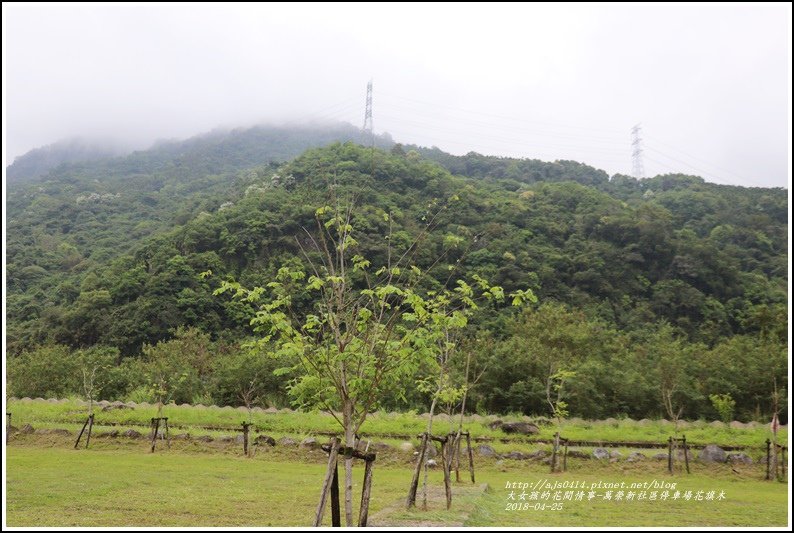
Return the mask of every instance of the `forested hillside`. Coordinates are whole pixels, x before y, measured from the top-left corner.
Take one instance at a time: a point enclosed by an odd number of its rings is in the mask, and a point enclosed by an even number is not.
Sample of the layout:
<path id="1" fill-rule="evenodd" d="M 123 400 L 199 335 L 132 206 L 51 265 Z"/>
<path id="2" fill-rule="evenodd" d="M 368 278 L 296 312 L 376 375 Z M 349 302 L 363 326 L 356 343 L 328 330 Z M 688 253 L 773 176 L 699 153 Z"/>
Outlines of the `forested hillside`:
<path id="1" fill-rule="evenodd" d="M 388 152 L 343 142 L 302 152 L 305 148 L 357 136 L 355 129 L 281 132 L 259 128 L 169 144 L 122 158 L 62 166 L 32 184 L 10 187 L 7 205 L 7 341 L 13 390 L 18 396 L 77 393 L 76 380 L 35 378 L 32 367 L 75 377 L 79 358 L 99 351 L 111 361 L 105 396 L 122 398 L 141 393 L 147 366 L 156 352 L 171 353 L 190 377 L 180 393 L 179 401 L 239 402 L 229 385 L 230 367 L 244 373 L 237 344 L 252 333 L 247 325 L 254 309 L 230 298 L 211 294 L 221 279 L 233 278 L 249 286 L 268 284 L 282 265 L 303 263 L 299 241 L 314 224 L 314 212 L 334 198 L 355 202 L 352 223 L 366 257 L 384 258 L 387 235 L 395 250 L 404 250 L 421 235 L 414 260 L 438 287 L 476 274 L 508 290 L 532 288 L 540 303 L 522 313 L 503 307 L 477 321 L 463 345 L 475 355 L 483 377 L 472 390 L 472 409 L 548 414 L 546 390 L 548 366 L 572 370 L 565 393 L 571 414 L 584 417 L 631 416 L 636 418 L 666 416 L 660 398 L 660 383 L 671 383 L 685 417 L 717 417 L 710 395 L 731 394 L 737 415 L 747 419 L 767 414 L 774 380 L 785 383 L 787 314 L 787 196 L 785 190 L 720 186 L 693 176 L 667 175 L 644 180 L 615 176 L 573 161 L 546 162 L 470 155 L 454 157 L 439 150 L 395 145 Z M 273 363 L 264 361 L 263 393 L 272 403 L 284 403 L 284 378 L 272 377 Z M 426 398 L 407 383 L 408 398 L 389 407 L 423 409 Z M 310 310 L 313 301 L 297 302 L 298 309 Z"/>

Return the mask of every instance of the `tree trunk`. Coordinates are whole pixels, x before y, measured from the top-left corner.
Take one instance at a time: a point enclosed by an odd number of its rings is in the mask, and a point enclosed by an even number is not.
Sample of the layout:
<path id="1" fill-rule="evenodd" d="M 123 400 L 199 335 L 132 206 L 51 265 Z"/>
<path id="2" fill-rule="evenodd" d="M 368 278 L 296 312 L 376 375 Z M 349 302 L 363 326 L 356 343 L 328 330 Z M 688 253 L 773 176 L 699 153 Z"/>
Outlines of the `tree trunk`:
<path id="1" fill-rule="evenodd" d="M 436 406 L 438 393 L 441 390 L 439 386 L 439 389 L 435 395 L 431 404 L 427 428 L 428 440 L 427 446 L 436 446 L 430 437 L 432 434 L 432 425 L 435 406 Z M 424 470 L 423 489 L 423 510 L 427 510 L 427 495 L 428 473 L 427 463 L 425 459 L 425 463 L 423 466 Z"/>
<path id="2" fill-rule="evenodd" d="M 344 460 L 345 468 L 345 517 L 346 527 L 354 527 L 352 503 L 352 470 L 353 458 L 351 453 L 346 452 Z M 356 444 L 352 417 L 353 413 L 353 407 L 351 401 L 345 400 L 343 410 L 343 420 L 345 428 L 345 445 L 348 450 L 352 449 Z"/>

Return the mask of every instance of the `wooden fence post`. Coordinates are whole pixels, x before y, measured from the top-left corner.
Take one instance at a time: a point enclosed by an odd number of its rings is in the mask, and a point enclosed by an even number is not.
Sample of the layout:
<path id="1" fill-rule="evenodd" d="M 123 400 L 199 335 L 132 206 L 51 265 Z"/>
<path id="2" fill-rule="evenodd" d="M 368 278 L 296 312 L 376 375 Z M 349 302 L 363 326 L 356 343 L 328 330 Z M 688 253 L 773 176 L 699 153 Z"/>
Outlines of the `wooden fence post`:
<path id="1" fill-rule="evenodd" d="M 6 412 L 6 443 L 8 443 L 10 438 L 11 424 L 12 413 L 8 412 Z"/>

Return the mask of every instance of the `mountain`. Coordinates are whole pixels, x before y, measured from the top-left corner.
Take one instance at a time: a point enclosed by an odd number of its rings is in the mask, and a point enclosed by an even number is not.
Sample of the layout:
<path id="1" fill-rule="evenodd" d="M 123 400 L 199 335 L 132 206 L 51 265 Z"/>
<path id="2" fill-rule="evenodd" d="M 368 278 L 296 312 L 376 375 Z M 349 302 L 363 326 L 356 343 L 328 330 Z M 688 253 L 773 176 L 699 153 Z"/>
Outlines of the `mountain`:
<path id="1" fill-rule="evenodd" d="M 116 144 L 109 142 L 92 141 L 81 138 L 72 138 L 31 150 L 15 159 L 6 169 L 6 176 L 9 183 L 22 183 L 29 182 L 64 164 L 93 161 L 110 158 L 123 154 L 124 150 Z"/>
<path id="2" fill-rule="evenodd" d="M 144 345 L 172 339 L 178 328 L 194 327 L 214 338 L 234 342 L 249 336 L 250 307 L 211 294 L 218 279 L 230 277 L 249 285 L 266 285 L 283 264 L 304 262 L 296 236 L 314 225 L 314 211 L 334 198 L 355 199 L 353 222 L 363 254 L 377 264 L 386 255 L 387 213 L 393 218 L 390 243 L 399 252 L 417 235 L 426 233 L 414 260 L 438 285 L 477 274 L 509 290 L 532 288 L 544 305 L 524 319 L 504 309 L 477 326 L 501 341 L 489 354 L 500 357 L 484 378 L 488 384 L 479 401 L 492 410 L 534 410 L 543 408 L 537 377 L 530 379 L 531 366 L 517 366 L 532 338 L 519 342 L 531 330 L 542 336 L 559 327 L 571 337 L 557 341 L 560 350 L 579 353 L 593 368 L 581 376 L 580 393 L 617 394 L 620 371 L 640 379 L 643 361 L 677 339 L 685 351 L 709 355 L 713 364 L 730 353 L 751 366 L 764 353 L 785 354 L 787 287 L 787 194 L 785 190 L 712 185 L 695 176 L 668 175 L 642 180 L 607 173 L 578 162 L 501 158 L 472 153 L 457 157 L 432 148 L 392 145 L 387 137 L 377 140 L 388 151 L 337 141 L 358 136 L 356 129 L 283 129 L 262 127 L 209 134 L 183 142 L 168 143 L 123 157 L 60 166 L 31 184 L 10 186 L 7 207 L 7 347 L 12 356 L 46 342 L 81 348 L 102 345 L 117 348 L 122 355 L 137 356 Z M 691 394 L 692 409 L 709 409 L 704 390 L 732 391 L 747 411 L 760 400 L 766 376 L 733 363 L 729 374 L 699 367 L 715 385 Z M 648 413 L 653 408 L 654 384 L 646 382 L 643 389 L 602 401 L 606 412 Z M 600 416 L 601 410 L 580 403 L 579 416 Z M 209 269 L 214 275 L 208 282 L 198 275 Z M 783 371 L 775 354 L 772 373 Z M 311 301 L 295 303 L 308 310 Z M 740 387 L 738 379 L 755 380 Z"/>

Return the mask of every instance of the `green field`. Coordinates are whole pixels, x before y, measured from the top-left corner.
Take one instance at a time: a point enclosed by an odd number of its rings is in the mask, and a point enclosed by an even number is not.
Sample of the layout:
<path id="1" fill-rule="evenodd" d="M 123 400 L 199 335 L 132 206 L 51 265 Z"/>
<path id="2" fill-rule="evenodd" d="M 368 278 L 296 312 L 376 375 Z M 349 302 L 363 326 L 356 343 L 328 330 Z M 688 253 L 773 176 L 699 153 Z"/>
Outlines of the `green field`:
<path id="1" fill-rule="evenodd" d="M 239 456 L 239 451 L 213 454 L 194 443 L 175 443 L 171 450 L 147 454 L 145 441 L 101 442 L 87 450 L 70 450 L 71 438 L 31 435 L 15 439 L 7 448 L 7 526 L 309 526 L 312 520 L 325 467 L 325 455 L 320 451 L 273 449 L 250 460 Z M 562 526 L 785 526 L 787 522 L 787 485 L 759 480 L 764 475 L 758 464 L 736 471 L 725 465 L 693 465 L 693 474 L 669 476 L 657 462 L 609 464 L 592 461 L 572 461 L 568 472 L 551 475 L 542 463 L 477 459 L 477 482 L 489 484 L 486 493 L 473 489 L 470 482 L 455 484 L 452 510 L 444 510 L 440 471 L 431 472 L 429 510 L 405 512 L 402 505 L 411 476 L 411 460 L 376 462 L 370 513 L 372 525 Z M 552 499 L 547 500 L 547 510 L 506 510 L 510 490 L 505 488 L 508 482 L 536 482 L 543 479 L 590 484 L 600 482 L 674 482 L 679 492 L 724 491 L 725 500 L 611 501 L 598 500 L 562 501 L 562 510 L 551 510 Z M 362 467 L 357 468 L 354 492 L 358 496 Z"/>
<path id="2" fill-rule="evenodd" d="M 167 405 L 165 413 L 173 427 L 170 450 L 159 442 L 157 453 L 149 453 L 149 439 L 108 438 L 104 432 L 134 428 L 146 436 L 148 419 L 156 414 L 153 406 L 95 411 L 97 421 L 90 449 L 72 450 L 74 439 L 87 413 L 78 401 L 15 400 L 8 403 L 14 426 L 33 425 L 34 433 L 15 433 L 7 447 L 7 518 L 9 526 L 310 526 L 327 460 L 321 450 L 282 445 L 256 447 L 255 458 L 242 458 L 241 445 L 233 440 L 248 413 L 230 408 Z M 662 450 L 642 449 L 648 459 L 634 464 L 624 460 L 632 447 L 614 447 L 624 455 L 618 463 L 570 457 L 566 473 L 549 474 L 549 467 L 540 461 L 501 459 L 476 453 L 477 484 L 455 483 L 452 510 L 445 510 L 441 472 L 432 470 L 427 510 L 406 511 L 403 504 L 412 472 L 413 454 L 398 447 L 424 429 L 427 420 L 417 413 L 376 413 L 365 426 L 364 437 L 379 445 L 369 517 L 372 525 L 415 526 L 785 526 L 787 521 L 787 485 L 763 480 L 765 472 L 763 441 L 769 436 L 767 426 L 736 428 L 702 422 L 689 422 L 684 429 L 690 442 L 746 445 L 753 465 L 705 464 L 693 460 L 691 475 L 684 474 L 679 462 L 675 476 L 667 474 L 667 462 L 649 458 Z M 566 498 L 564 489 L 556 500 L 552 489 L 544 500 L 540 491 L 535 500 L 508 500 L 507 482 L 533 483 L 543 479 L 589 486 L 598 482 L 676 482 L 682 498 L 643 499 L 606 500 L 604 492 L 576 501 L 576 489 Z M 562 430 L 568 438 L 592 441 L 664 442 L 673 428 L 663 421 L 606 420 L 598 422 L 575 420 L 566 422 Z M 258 433 L 298 440 L 311 436 L 327 441 L 320 433 L 336 431 L 333 419 L 324 413 L 270 412 L 253 412 Z M 550 447 L 487 427 L 496 417 L 467 417 L 465 427 L 476 437 L 486 437 L 496 453 L 529 452 Z M 451 427 L 443 416 L 433 428 L 441 434 Z M 551 438 L 554 426 L 541 426 L 540 438 Z M 724 500 L 705 499 L 710 493 L 724 491 Z M 360 491 L 361 467 L 358 468 L 353 492 Z M 70 435 L 57 435 L 47 429 L 66 428 Z M 197 439 L 201 434 L 214 437 L 209 443 Z M 580 446 L 580 451 L 591 453 L 594 446 Z M 501 417 L 508 422 L 521 417 Z M 682 497 L 692 490 L 692 500 Z M 700 490 L 704 500 L 695 501 Z"/>

